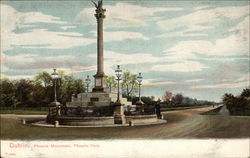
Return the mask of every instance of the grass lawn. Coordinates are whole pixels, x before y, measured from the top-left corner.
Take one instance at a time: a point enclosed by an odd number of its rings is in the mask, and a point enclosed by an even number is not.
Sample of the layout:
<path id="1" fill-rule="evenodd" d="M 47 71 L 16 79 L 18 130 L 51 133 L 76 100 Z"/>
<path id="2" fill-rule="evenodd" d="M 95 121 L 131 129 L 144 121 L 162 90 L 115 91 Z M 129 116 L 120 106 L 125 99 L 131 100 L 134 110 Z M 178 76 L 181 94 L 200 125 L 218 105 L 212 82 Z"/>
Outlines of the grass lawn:
<path id="1" fill-rule="evenodd" d="M 47 115 L 48 113 L 48 109 L 47 107 L 37 108 L 15 108 L 5 107 L 1 107 L 0 110 L 0 114 L 14 114 L 29 115 Z"/>
<path id="2" fill-rule="evenodd" d="M 154 128 L 154 124 L 153 126 L 145 126 L 129 128 L 129 127 L 104 128 L 57 128 L 43 127 L 33 126 L 29 124 L 28 123 L 35 120 L 41 120 L 42 118 L 37 117 L 36 119 L 32 118 L 33 119 L 28 119 L 26 120 L 27 124 L 23 125 L 22 120 L 14 117 L 1 117 L 1 135 L 2 139 L 16 139 L 20 140 L 33 139 L 40 139 L 51 140 L 62 139 L 66 140 L 87 139 L 105 139 L 120 138 L 124 137 L 124 139 L 133 138 L 135 139 L 139 135 L 137 134 L 133 135 L 128 133 L 134 132 L 137 133 L 136 131 L 142 131 L 147 128 L 152 129 Z M 127 136 L 123 135 L 126 134 Z"/>

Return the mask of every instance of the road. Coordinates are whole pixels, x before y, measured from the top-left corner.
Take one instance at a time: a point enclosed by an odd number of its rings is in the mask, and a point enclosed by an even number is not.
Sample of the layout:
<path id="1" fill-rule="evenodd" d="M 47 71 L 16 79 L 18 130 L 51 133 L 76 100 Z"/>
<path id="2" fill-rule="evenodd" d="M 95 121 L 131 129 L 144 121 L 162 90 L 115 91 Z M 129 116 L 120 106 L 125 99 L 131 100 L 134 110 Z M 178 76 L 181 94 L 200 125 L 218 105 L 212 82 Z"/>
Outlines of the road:
<path id="1" fill-rule="evenodd" d="M 3 115 L 1 115 L 1 135 L 3 139 L 71 139 L 69 140 L 76 139 L 158 139 L 181 138 L 250 138 L 250 117 L 244 116 L 233 116 L 211 115 L 200 115 L 200 113 L 210 110 L 213 107 L 206 107 L 202 108 L 188 109 L 184 110 L 168 111 L 163 113 L 169 123 L 159 125 L 143 126 L 126 127 L 106 128 L 53 128 L 37 127 L 29 125 L 22 125 L 20 119 L 30 117 L 34 118 L 39 117 L 45 117 L 43 116 Z"/>

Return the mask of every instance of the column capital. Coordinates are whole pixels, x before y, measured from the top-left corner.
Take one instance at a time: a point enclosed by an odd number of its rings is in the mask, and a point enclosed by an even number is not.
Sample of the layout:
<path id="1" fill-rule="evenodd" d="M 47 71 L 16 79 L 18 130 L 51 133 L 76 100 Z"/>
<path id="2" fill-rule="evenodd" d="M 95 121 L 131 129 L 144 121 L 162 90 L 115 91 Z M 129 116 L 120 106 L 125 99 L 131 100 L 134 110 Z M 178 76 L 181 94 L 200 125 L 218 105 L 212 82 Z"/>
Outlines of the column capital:
<path id="1" fill-rule="evenodd" d="M 104 13 L 106 12 L 106 9 L 100 8 L 99 8 L 95 10 L 96 12 L 95 16 L 97 20 L 98 19 L 104 19 L 106 17 Z"/>

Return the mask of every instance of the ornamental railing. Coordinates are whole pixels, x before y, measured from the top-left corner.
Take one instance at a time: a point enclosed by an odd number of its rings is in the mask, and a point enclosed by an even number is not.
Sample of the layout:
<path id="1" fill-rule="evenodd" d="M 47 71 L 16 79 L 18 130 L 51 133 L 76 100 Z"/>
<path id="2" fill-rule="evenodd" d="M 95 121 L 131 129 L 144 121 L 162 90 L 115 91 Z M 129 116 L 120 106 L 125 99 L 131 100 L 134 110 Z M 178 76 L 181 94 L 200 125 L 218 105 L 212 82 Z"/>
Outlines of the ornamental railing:
<path id="1" fill-rule="evenodd" d="M 73 116 L 80 117 L 93 117 L 108 116 L 112 116 L 113 114 L 113 108 L 112 106 L 94 107 L 70 107 L 62 106 L 58 106 L 56 107 L 51 107 L 49 110 L 49 116 L 70 116 L 75 117 Z"/>

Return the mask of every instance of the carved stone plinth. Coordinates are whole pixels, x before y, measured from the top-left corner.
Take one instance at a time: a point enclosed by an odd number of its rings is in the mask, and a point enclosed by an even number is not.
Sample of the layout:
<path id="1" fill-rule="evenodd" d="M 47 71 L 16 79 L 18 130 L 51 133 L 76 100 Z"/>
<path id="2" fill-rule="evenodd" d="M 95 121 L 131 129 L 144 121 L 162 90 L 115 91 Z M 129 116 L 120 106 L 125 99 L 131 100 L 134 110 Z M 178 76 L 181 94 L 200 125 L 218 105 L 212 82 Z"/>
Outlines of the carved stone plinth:
<path id="1" fill-rule="evenodd" d="M 51 107 L 57 107 L 63 105 L 59 102 L 54 102 L 56 101 L 52 102 L 48 105 Z"/>
<path id="2" fill-rule="evenodd" d="M 114 123 L 117 124 L 125 124 L 126 122 L 125 116 L 124 113 L 124 106 L 119 103 L 115 103 L 114 106 Z"/>

